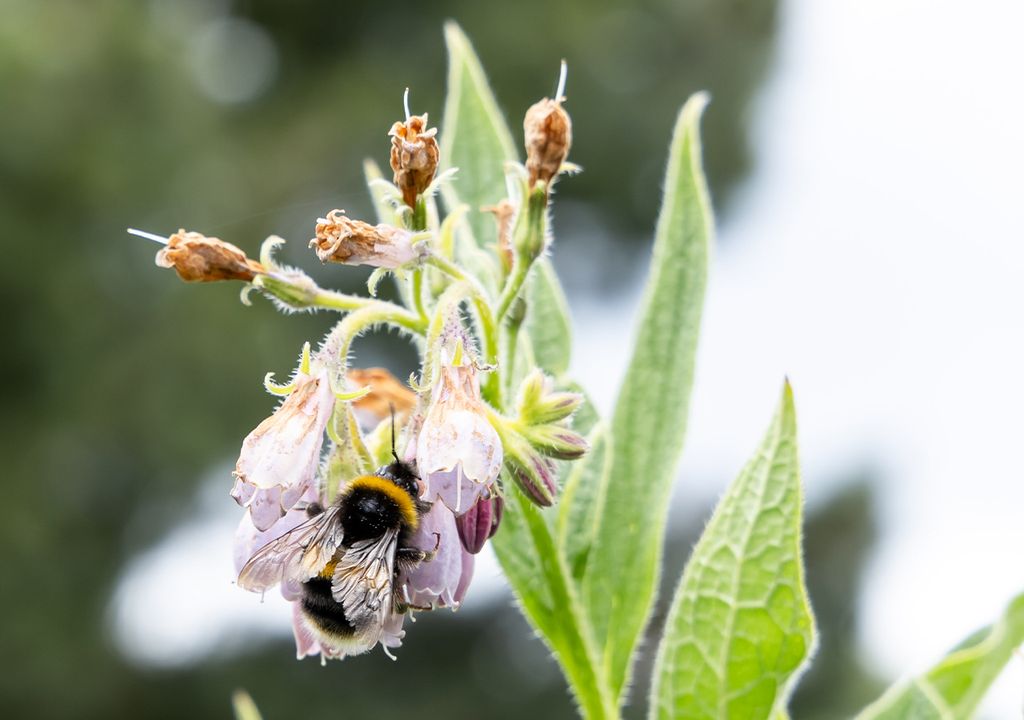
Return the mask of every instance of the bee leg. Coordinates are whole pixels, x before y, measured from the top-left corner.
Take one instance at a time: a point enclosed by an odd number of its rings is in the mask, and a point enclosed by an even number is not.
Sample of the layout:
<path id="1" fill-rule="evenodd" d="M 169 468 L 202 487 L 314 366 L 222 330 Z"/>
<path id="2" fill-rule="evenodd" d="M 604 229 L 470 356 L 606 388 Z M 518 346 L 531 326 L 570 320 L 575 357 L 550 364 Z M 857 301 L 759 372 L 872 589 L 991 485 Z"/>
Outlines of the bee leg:
<path id="1" fill-rule="evenodd" d="M 400 614 L 407 612 L 409 610 L 426 611 L 430 611 L 434 609 L 433 606 L 427 605 L 426 606 L 413 604 L 408 602 L 396 602 L 396 612 Z"/>
<path id="2" fill-rule="evenodd" d="M 421 563 L 432 559 L 435 553 L 433 552 L 427 552 L 414 547 L 403 547 L 397 549 L 395 557 L 396 565 L 402 569 L 412 570 Z"/>
<path id="3" fill-rule="evenodd" d="M 297 503 L 292 509 L 305 510 L 307 517 L 312 518 L 324 513 L 324 507 L 318 502 L 314 501 L 307 503 Z"/>

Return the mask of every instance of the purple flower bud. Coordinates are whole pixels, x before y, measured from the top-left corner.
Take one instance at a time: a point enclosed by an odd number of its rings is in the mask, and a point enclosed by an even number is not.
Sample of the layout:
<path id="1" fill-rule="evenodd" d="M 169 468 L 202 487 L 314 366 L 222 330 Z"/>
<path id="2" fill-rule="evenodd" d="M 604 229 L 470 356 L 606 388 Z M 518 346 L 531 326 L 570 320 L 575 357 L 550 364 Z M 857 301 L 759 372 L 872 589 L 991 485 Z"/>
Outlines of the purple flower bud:
<path id="1" fill-rule="evenodd" d="M 495 496 L 492 500 L 492 508 L 493 516 L 490 533 L 488 539 L 496 534 L 499 527 L 503 515 L 504 503 L 503 497 L 499 496 Z"/>
<path id="2" fill-rule="evenodd" d="M 542 425 L 529 428 L 525 433 L 530 442 L 537 451 L 549 457 L 566 460 L 573 460 L 582 457 L 589 449 L 589 445 L 583 437 L 569 429 L 559 425 Z"/>
<path id="3" fill-rule="evenodd" d="M 542 507 L 548 507 L 553 505 L 558 492 L 558 488 L 555 476 L 555 469 L 550 461 L 537 455 L 532 455 L 526 459 L 525 464 L 515 463 L 512 474 L 520 488 L 534 503 Z"/>
<path id="4" fill-rule="evenodd" d="M 463 546 L 468 553 L 476 554 L 481 551 L 487 539 L 493 536 L 500 522 L 502 501 L 500 497 L 479 499 L 470 510 L 456 519 L 458 534 Z"/>

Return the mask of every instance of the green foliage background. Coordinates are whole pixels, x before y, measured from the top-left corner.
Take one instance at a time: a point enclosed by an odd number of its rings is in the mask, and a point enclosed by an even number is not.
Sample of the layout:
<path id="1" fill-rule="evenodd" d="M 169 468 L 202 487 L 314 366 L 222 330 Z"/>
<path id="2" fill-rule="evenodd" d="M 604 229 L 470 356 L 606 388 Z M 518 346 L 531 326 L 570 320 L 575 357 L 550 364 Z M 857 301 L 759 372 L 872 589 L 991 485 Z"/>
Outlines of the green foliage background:
<path id="1" fill-rule="evenodd" d="M 233 688 L 249 687 L 267 718 L 293 716 L 300 700 L 302 710 L 399 715 L 474 717 L 486 706 L 489 717 L 566 717 L 572 708 L 556 668 L 513 609 L 501 603 L 485 614 L 436 617 L 420 621 L 397 666 L 377 655 L 325 669 L 292 660 L 290 639 L 176 670 L 138 668 L 121 657 L 110 639 L 109 595 L 126 562 L 184 520 L 204 472 L 231 459 L 241 437 L 267 413 L 270 403 L 258 384 L 266 370 L 286 371 L 302 341 L 321 335 L 330 319 L 306 315 L 284 323 L 266 302 L 241 307 L 234 286 L 186 287 L 152 266 L 153 247 L 123 234 L 129 224 L 165 233 L 181 226 L 209 231 L 252 252 L 272 232 L 293 240 L 283 258 L 326 276 L 302 250 L 316 215 L 336 206 L 367 216 L 371 208 L 360 174 L 364 156 L 386 161 L 386 130 L 399 115 L 401 90 L 411 86 L 413 107 L 440 120 L 444 89 L 443 19 L 455 16 L 472 38 L 513 129 L 527 105 L 552 90 L 559 58 L 570 61 L 569 104 L 576 126 L 572 156 L 587 172 L 559 186 L 560 208 L 584 202 L 608 236 L 594 239 L 609 263 L 646 261 L 670 130 L 680 103 L 695 90 L 708 89 L 714 99 L 704 120 L 704 153 L 716 207 L 727 219 L 730 191 L 750 163 L 744 128 L 749 102 L 771 60 L 776 9 L 773 2 L 644 2 L 625 10 L 620 2 L 418 3 L 133 2 L 0 0 L 0 225 L 4 260 L 0 272 L 5 339 L 0 368 L 7 385 L 0 420 L 4 499 L 0 544 L 7 579 L 0 585 L 1 713 L 6 717 L 224 717 Z M 242 105 L 219 105 L 200 92 L 191 66 L 194 37 L 204 23 L 222 13 L 249 18 L 268 31 L 278 50 L 277 74 L 265 93 Z M 875 689 L 850 656 L 828 678 L 831 695 L 851 710 Z M 849 646 L 853 590 L 835 599 L 839 622 L 819 607 L 823 643 Z M 370 339 L 360 345 L 361 358 L 407 373 L 413 357 L 400 343 Z M 689 548 L 691 527 L 679 525 L 670 539 L 666 577 L 671 584 Z M 815 688 L 813 670 L 793 707 L 827 715 L 831 706 Z M 838 504 L 861 548 L 869 504 Z M 818 548 L 841 547 L 856 567 L 860 554 L 834 532 L 823 532 Z M 808 577 L 816 604 L 816 571 L 830 562 L 825 550 L 813 549 Z M 330 284 L 356 288 L 363 274 L 331 272 Z M 558 235 L 572 235 L 572 211 L 555 219 Z M 611 270 L 608 286 L 577 289 L 582 296 L 615 288 Z"/>

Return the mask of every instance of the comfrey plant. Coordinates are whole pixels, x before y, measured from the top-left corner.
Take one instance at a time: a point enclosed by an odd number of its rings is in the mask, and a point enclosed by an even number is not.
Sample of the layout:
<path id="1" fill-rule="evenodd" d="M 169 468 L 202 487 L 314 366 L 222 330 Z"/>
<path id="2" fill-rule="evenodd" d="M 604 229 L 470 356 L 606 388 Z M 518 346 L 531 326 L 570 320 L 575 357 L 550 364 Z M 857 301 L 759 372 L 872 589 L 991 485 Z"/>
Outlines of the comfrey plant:
<path id="1" fill-rule="evenodd" d="M 619 718 L 657 588 L 670 489 L 685 430 L 713 225 L 701 164 L 698 123 L 706 98 L 698 94 L 683 106 L 672 138 L 651 267 L 628 370 L 611 418 L 601 418 L 569 376 L 570 326 L 564 297 L 547 256 L 555 245 L 549 222 L 553 185 L 567 169 L 572 125 L 564 107 L 564 71 L 555 97 L 535 103 L 524 115 L 526 165 L 521 162 L 473 50 L 457 26 L 446 29 L 450 66 L 442 132 L 411 113 L 391 127 L 390 183 L 371 160 L 364 167 L 377 213 L 376 224 L 332 210 L 316 221 L 311 247 L 322 262 L 371 266 L 367 298 L 322 289 L 305 272 L 276 264 L 272 250 L 284 241 L 271 236 L 256 261 L 230 243 L 182 230 L 165 239 L 156 261 L 189 281 L 244 281 L 243 302 L 256 290 L 286 311 L 327 310 L 343 315 L 313 352 L 308 343 L 288 384 L 264 383 L 283 402 L 243 440 L 231 495 L 243 509 L 234 552 L 241 587 L 263 592 L 275 585 L 292 604 L 298 657 L 340 658 L 382 645 L 386 652 L 404 641 L 403 621 L 411 614 L 460 605 L 472 577 L 474 557 L 490 539 L 524 613 L 560 664 L 583 717 Z M 720 501 L 679 582 L 657 649 L 649 705 L 651 718 L 785 718 L 789 694 L 817 643 L 805 587 L 801 550 L 802 500 L 792 391 L 786 382 L 777 412 L 758 450 Z M 1024 635 L 1024 595 L 994 625 L 971 638 L 927 673 L 887 693 L 860 717 L 958 718 L 969 715 Z M 422 365 L 407 387 L 384 370 L 355 367 L 350 350 L 354 338 L 376 327 L 396 328 L 413 339 Z M 377 284 L 390 274 L 400 290 L 400 304 L 376 299 Z M 252 702 L 241 696 L 236 704 L 240 716 L 254 717 Z"/>

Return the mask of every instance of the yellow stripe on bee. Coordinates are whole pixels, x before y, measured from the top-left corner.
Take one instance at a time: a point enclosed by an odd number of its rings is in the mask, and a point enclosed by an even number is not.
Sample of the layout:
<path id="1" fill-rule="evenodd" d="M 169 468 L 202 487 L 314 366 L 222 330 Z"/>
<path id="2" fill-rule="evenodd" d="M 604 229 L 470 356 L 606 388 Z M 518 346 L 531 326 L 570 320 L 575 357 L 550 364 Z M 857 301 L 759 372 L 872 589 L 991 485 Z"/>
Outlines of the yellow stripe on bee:
<path id="1" fill-rule="evenodd" d="M 408 492 L 396 485 L 388 479 L 375 475 L 356 476 L 345 488 L 346 494 L 356 488 L 362 488 L 380 492 L 390 498 L 398 507 L 404 522 L 410 529 L 415 530 L 418 525 L 418 515 L 412 499 Z"/>

